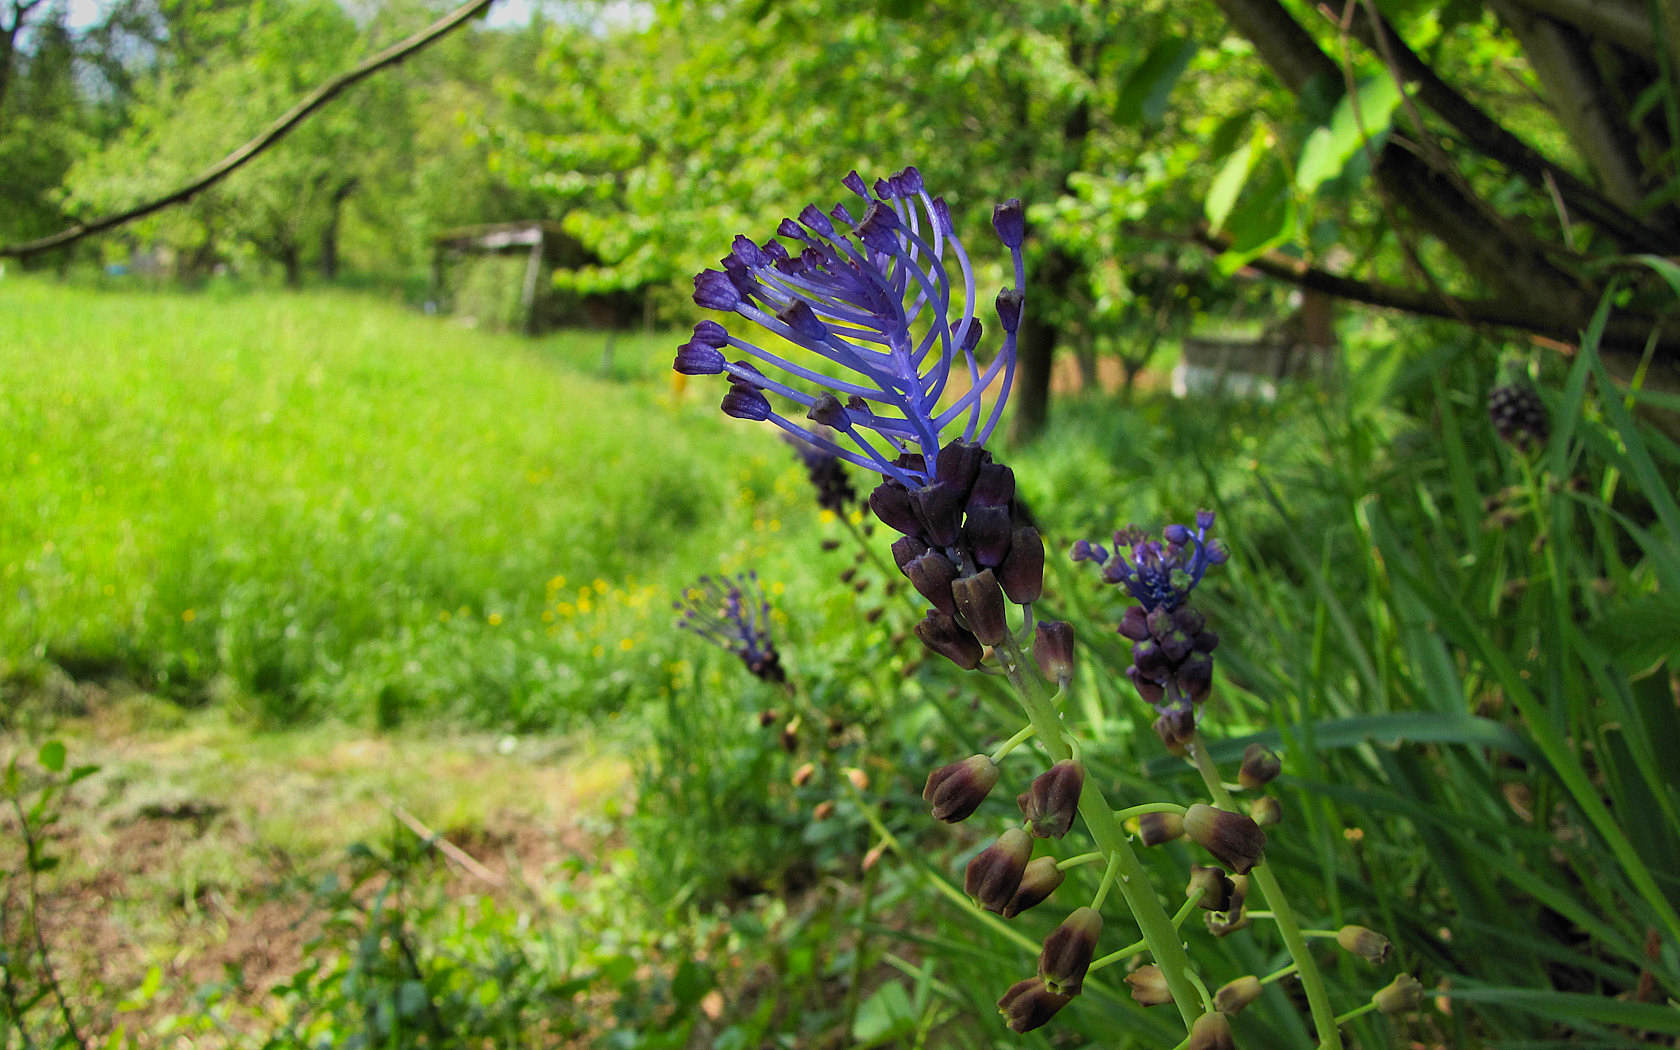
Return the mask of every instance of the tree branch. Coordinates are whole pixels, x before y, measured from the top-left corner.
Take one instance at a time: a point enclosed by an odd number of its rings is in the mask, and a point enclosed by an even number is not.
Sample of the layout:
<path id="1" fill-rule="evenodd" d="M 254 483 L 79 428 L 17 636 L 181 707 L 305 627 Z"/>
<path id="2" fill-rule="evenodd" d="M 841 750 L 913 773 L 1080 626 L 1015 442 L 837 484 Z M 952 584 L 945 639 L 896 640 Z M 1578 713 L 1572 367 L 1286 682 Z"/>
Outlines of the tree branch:
<path id="1" fill-rule="evenodd" d="M 1353 36 L 1375 53 L 1390 55 L 1401 76 L 1413 86 L 1418 100 L 1465 137 L 1465 144 L 1504 166 L 1536 188 L 1549 190 L 1547 177 L 1575 215 L 1599 227 L 1630 251 L 1666 253 L 1672 246 L 1668 240 L 1586 182 L 1555 163 L 1500 124 L 1446 82 L 1409 47 L 1387 20 L 1372 21 L 1362 4 L 1348 27 Z"/>
<path id="2" fill-rule="evenodd" d="M 1613 43 L 1647 59 L 1656 59 L 1656 49 L 1652 20 L 1644 4 L 1621 0 L 1514 0 L 1517 5 L 1556 21 L 1569 24 L 1586 34 Z"/>
<path id="3" fill-rule="evenodd" d="M 1267 276 L 1342 299 L 1427 317 L 1514 329 L 1573 344 L 1581 336 L 1579 327 L 1536 316 L 1526 304 L 1505 298 L 1472 300 L 1459 299 L 1449 305 L 1430 291 L 1353 278 L 1315 267 L 1298 258 L 1273 251 L 1250 260 L 1247 265 Z M 1606 345 L 1635 350 L 1643 348 L 1658 321 L 1649 316 L 1613 314 L 1605 334 Z M 1230 247 L 1225 240 L 1198 228 L 1188 239 L 1212 253 L 1220 254 Z M 1139 233 L 1153 238 L 1167 236 L 1157 231 Z"/>
<path id="4" fill-rule="evenodd" d="M 62 247 L 188 200 L 218 182 L 278 142 L 304 120 L 350 86 L 384 68 L 404 60 L 486 10 L 494 0 L 471 0 L 425 29 L 373 55 L 354 68 L 325 82 L 275 121 L 266 130 L 175 191 L 132 208 L 85 223 L 79 223 L 53 235 L 26 242 L 0 246 L 0 258 L 11 257 L 23 258 L 54 248 Z"/>

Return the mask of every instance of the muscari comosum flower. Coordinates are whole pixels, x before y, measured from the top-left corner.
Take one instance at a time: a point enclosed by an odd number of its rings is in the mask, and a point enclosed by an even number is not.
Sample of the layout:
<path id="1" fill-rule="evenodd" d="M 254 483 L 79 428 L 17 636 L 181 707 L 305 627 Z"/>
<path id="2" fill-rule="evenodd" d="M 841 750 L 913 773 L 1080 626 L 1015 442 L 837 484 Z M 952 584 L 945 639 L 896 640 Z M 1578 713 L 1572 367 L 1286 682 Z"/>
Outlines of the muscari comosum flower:
<path id="1" fill-rule="evenodd" d="M 787 678 L 769 631 L 770 607 L 762 592 L 755 573 L 748 572 L 732 577 L 701 576 L 672 606 L 681 613 L 676 626 L 690 631 L 738 656 L 752 674 L 767 682 L 782 683 Z"/>
<path id="2" fill-rule="evenodd" d="M 848 462 L 883 475 L 869 502 L 877 517 L 906 537 L 893 549 L 898 566 L 935 607 L 917 631 L 926 644 L 966 667 L 978 663 L 984 648 L 977 635 L 996 637 L 1003 595 L 1022 604 L 1036 599 L 1042 580 L 1042 543 L 1015 503 L 1013 474 L 982 448 L 1000 420 L 1014 372 L 1016 336 L 1023 309 L 1023 211 L 1017 199 L 994 209 L 993 227 L 1011 254 L 1015 285 L 996 294 L 995 309 L 1004 337 L 984 369 L 976 353 L 982 338 L 973 270 L 943 199 L 929 195 L 916 168 L 908 168 L 869 187 L 854 171 L 842 181 L 859 199 L 857 216 L 843 204 L 826 213 L 811 205 L 778 226 L 780 237 L 760 244 L 739 235 L 720 265 L 696 276 L 694 299 L 702 307 L 736 314 L 775 337 L 769 346 L 740 337 L 714 321 L 702 321 L 677 352 L 674 369 L 689 375 L 721 374 L 730 381 L 721 407 L 729 416 L 769 422 Z"/>
<path id="3" fill-rule="evenodd" d="M 1117 630 L 1132 643 L 1133 664 L 1126 671 L 1140 693 L 1161 715 L 1154 727 L 1169 748 L 1180 749 L 1195 732 L 1195 710 L 1211 692 L 1213 656 L 1219 636 L 1205 628 L 1204 617 L 1188 603 L 1190 596 L 1209 568 L 1227 561 L 1230 553 L 1221 540 L 1207 538 L 1215 520 L 1212 511 L 1198 511 L 1194 528 L 1180 524 L 1167 525 L 1160 540 L 1151 539 L 1135 525 L 1114 534 L 1115 551 L 1083 539 L 1072 547 L 1074 561 L 1091 561 L 1102 567 L 1104 582 L 1123 586 L 1137 604 L 1127 608 Z"/>

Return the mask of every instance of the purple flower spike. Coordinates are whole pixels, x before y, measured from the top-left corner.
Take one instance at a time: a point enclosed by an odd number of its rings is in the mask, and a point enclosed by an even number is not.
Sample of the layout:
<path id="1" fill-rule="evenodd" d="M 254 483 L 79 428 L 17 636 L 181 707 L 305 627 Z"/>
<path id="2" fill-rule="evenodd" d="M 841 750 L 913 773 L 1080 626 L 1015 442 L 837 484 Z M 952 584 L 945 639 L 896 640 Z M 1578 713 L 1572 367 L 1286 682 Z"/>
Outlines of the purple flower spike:
<path id="1" fill-rule="evenodd" d="M 981 446 L 997 426 L 1013 379 L 1025 273 L 1019 235 L 1018 202 L 1001 206 L 1000 233 L 1010 250 L 1014 283 L 995 300 L 1002 337 L 985 361 L 974 272 L 943 201 L 928 194 L 917 169 L 907 168 L 869 186 L 855 171 L 841 181 L 863 201 L 861 221 L 843 205 L 826 212 L 809 205 L 777 228 L 793 245 L 758 245 L 738 235 L 720 266 L 695 277 L 694 301 L 704 308 L 738 314 L 776 337 L 760 346 L 714 324 L 678 351 L 678 370 L 696 374 L 723 371 L 736 383 L 724 400 L 725 412 L 741 418 L 766 420 L 834 455 L 915 490 L 942 480 L 939 452 L 952 440 Z M 723 365 L 703 351 L 727 345 L 753 362 Z M 838 414 L 825 396 L 838 400 L 847 411 Z M 824 433 L 818 423 L 836 422 L 834 433 Z"/>
<path id="2" fill-rule="evenodd" d="M 775 684 L 785 681 L 786 675 L 769 632 L 771 609 L 753 572 L 731 577 L 702 576 L 685 590 L 680 600 L 672 603 L 679 614 L 677 625 L 738 656 L 753 675 Z"/>
<path id="3" fill-rule="evenodd" d="M 1202 511 L 1197 514 L 1195 529 L 1179 524 L 1169 525 L 1163 531 L 1163 542 L 1149 539 L 1136 525 L 1115 533 L 1114 539 L 1116 546 L 1111 558 L 1106 548 L 1086 540 L 1076 542 L 1072 551 L 1073 561 L 1090 561 L 1102 567 L 1105 582 L 1122 585 L 1147 613 L 1160 609 L 1170 612 L 1186 601 L 1209 567 L 1227 561 L 1229 553 L 1222 541 L 1209 539 L 1206 534 L 1213 526 L 1213 512 Z"/>

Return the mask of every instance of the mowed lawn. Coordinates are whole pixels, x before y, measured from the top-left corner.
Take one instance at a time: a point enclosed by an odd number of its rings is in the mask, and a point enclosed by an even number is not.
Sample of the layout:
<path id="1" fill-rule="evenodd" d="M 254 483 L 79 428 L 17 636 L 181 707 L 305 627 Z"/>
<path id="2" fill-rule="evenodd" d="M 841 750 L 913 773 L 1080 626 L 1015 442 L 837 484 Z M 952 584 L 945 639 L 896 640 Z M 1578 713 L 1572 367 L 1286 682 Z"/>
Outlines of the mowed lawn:
<path id="1" fill-rule="evenodd" d="M 810 512 L 794 460 L 761 432 L 722 418 L 711 391 L 684 391 L 667 378 L 673 335 L 620 336 L 612 349 L 618 379 L 602 377 L 602 333 L 560 334 L 536 340 L 474 330 L 367 296 L 338 293 L 96 291 L 16 276 L 0 282 L 0 632 L 0 675 L 20 691 L 56 668 L 77 679 L 124 679 L 185 702 L 234 704 L 274 723 L 328 714 L 379 725 L 435 714 L 496 727 L 557 726 L 575 711 L 614 708 L 671 661 L 669 601 L 685 580 L 740 559 L 755 531 Z"/>

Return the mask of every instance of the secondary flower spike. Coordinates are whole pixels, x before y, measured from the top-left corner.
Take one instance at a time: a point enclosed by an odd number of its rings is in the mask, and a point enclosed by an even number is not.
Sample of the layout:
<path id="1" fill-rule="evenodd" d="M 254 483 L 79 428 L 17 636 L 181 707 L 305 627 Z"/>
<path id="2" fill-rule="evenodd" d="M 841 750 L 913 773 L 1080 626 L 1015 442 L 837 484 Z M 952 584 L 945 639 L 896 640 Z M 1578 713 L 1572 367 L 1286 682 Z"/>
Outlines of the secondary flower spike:
<path id="1" fill-rule="evenodd" d="M 674 369 L 687 375 L 722 374 L 731 383 L 722 403 L 726 414 L 773 423 L 834 455 L 916 489 L 940 479 L 942 433 L 978 446 L 998 424 L 1014 372 L 1025 272 L 1021 248 L 1025 225 L 1019 200 L 997 206 L 993 225 L 1012 257 L 1015 285 L 998 293 L 994 306 L 1003 338 L 984 369 L 977 354 L 983 337 L 973 270 L 943 198 L 929 195 L 916 168 L 909 167 L 870 186 L 854 171 L 841 181 L 859 199 L 825 212 L 813 205 L 779 224 L 776 238 L 762 243 L 738 235 L 718 268 L 696 275 L 694 301 L 704 308 L 736 314 L 773 338 L 744 338 L 714 321 L 702 321 L 677 352 Z"/>
<path id="2" fill-rule="evenodd" d="M 685 590 L 681 599 L 672 604 L 680 614 L 676 623 L 679 628 L 688 630 L 738 656 L 752 674 L 765 681 L 779 683 L 786 681 L 786 674 L 769 632 L 770 607 L 762 592 L 755 572 L 733 576 L 703 576 Z"/>

